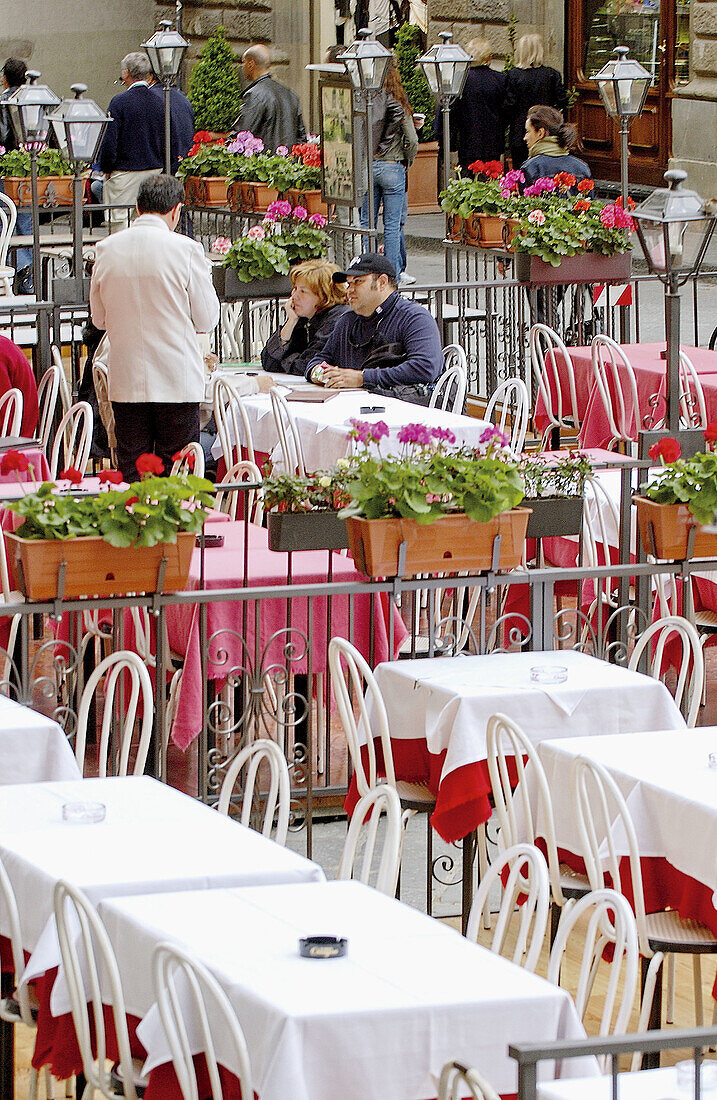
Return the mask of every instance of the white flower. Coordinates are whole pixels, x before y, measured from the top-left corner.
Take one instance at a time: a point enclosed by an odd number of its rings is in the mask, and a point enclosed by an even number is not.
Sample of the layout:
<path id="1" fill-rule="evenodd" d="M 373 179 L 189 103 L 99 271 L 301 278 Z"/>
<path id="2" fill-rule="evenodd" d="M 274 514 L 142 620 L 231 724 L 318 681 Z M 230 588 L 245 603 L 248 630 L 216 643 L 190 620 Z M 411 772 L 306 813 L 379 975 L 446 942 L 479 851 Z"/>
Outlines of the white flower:
<path id="1" fill-rule="evenodd" d="M 319 484 L 322 488 L 326 488 L 330 487 L 331 483 L 331 478 L 328 476 L 324 476 L 319 479 Z"/>

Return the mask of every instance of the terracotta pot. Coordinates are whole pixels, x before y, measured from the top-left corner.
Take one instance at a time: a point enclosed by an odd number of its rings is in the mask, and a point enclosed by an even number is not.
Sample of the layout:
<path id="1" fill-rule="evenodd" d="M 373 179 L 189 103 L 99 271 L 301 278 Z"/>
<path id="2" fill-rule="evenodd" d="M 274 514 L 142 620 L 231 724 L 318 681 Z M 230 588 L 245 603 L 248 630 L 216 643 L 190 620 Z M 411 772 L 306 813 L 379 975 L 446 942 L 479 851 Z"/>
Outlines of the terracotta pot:
<path id="1" fill-rule="evenodd" d="M 269 512 L 267 518 L 269 548 L 273 551 L 284 552 L 307 550 L 335 550 L 347 548 L 349 544 L 345 520 L 339 518 L 335 512 L 323 511 L 315 511 L 305 513 Z"/>
<path id="2" fill-rule="evenodd" d="M 408 173 L 408 209 L 410 214 L 429 213 L 440 213 L 440 206 L 438 200 L 438 142 L 428 142 L 419 144 L 417 155 Z"/>
<path id="3" fill-rule="evenodd" d="M 228 208 L 228 199 L 227 192 L 228 182 L 226 177 L 209 177 L 187 176 L 185 180 L 185 194 L 188 205 L 212 208 Z"/>
<path id="4" fill-rule="evenodd" d="M 513 251 L 512 241 L 520 225 L 520 220 L 508 217 L 504 218 L 503 231 L 503 248 L 509 251 Z"/>
<path id="5" fill-rule="evenodd" d="M 248 182 L 242 181 L 241 185 L 243 209 L 249 212 L 266 212 L 269 206 L 280 198 L 278 190 L 264 183 L 252 181 Z"/>
<path id="6" fill-rule="evenodd" d="M 288 192 L 288 197 L 294 207 L 298 205 L 305 207 L 309 215 L 318 213 L 328 217 L 328 205 L 321 200 L 321 189 L 300 190 L 291 188 Z"/>
<path id="7" fill-rule="evenodd" d="M 48 176 L 38 178 L 38 197 L 39 205 L 44 208 L 53 208 L 59 206 L 72 205 L 73 197 L 73 176 Z M 19 207 L 32 206 L 31 181 L 29 177 L 4 177 L 3 181 L 5 193 Z"/>
<path id="8" fill-rule="evenodd" d="M 358 569 L 369 577 L 390 577 L 402 575 L 399 570 L 399 550 L 401 543 L 406 542 L 405 574 L 487 570 L 492 567 L 496 535 L 501 535 L 499 558 L 494 567 L 502 569 L 515 568 L 522 560 L 530 509 L 517 508 L 498 515 L 488 523 L 476 523 L 463 514 L 441 516 L 430 525 L 420 525 L 412 519 L 389 519 L 369 520 L 353 517 L 346 520 L 350 548 Z"/>
<path id="9" fill-rule="evenodd" d="M 477 246 L 480 242 L 480 214 L 472 214 L 463 219 L 463 239 L 466 243 L 473 244 Z"/>
<path id="10" fill-rule="evenodd" d="M 460 242 L 463 238 L 463 220 L 461 216 L 457 214 L 447 214 L 447 238 L 453 241 Z"/>
<path id="11" fill-rule="evenodd" d="M 489 215 L 481 213 L 477 215 L 479 223 L 479 242 L 482 247 L 487 248 L 503 248 L 503 232 L 505 224 L 505 218 L 501 215 Z"/>
<path id="12" fill-rule="evenodd" d="M 558 267 L 554 267 L 540 258 L 519 252 L 515 252 L 515 276 L 518 281 L 539 285 L 549 285 L 575 283 L 592 284 L 610 282 L 625 283 L 629 281 L 631 270 L 631 252 L 609 256 L 587 252 L 564 258 Z"/>
<path id="13" fill-rule="evenodd" d="M 637 519 L 642 546 L 646 553 L 665 559 L 709 558 L 717 556 L 717 535 L 705 533 L 685 504 L 661 504 L 636 495 Z M 694 542 L 690 549 L 690 536 L 693 531 Z"/>
<path id="14" fill-rule="evenodd" d="M 176 544 L 162 543 L 152 547 L 115 548 L 99 537 L 81 537 L 65 540 L 27 540 L 8 532 L 5 536 L 10 559 L 14 567 L 20 589 L 29 600 L 51 600 L 58 596 L 58 573 L 61 563 L 65 562 L 64 596 L 68 598 L 83 596 L 120 596 L 128 593 L 153 592 L 157 590 L 158 575 L 162 559 L 167 558 L 162 591 L 175 591 L 185 589 L 196 535 L 188 532 L 178 533 Z"/>

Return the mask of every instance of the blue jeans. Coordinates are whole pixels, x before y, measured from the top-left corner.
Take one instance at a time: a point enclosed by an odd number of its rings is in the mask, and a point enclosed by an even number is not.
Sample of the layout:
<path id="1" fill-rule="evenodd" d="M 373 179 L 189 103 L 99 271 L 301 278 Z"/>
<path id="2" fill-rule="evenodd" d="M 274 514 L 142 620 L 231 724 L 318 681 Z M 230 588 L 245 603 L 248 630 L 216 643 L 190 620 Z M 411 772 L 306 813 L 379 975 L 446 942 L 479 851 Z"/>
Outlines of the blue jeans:
<path id="1" fill-rule="evenodd" d="M 407 266 L 407 260 L 404 231 L 408 213 L 408 187 L 406 182 L 406 187 L 404 193 L 400 227 L 400 244 L 401 266 L 398 275 L 405 271 Z"/>
<path id="2" fill-rule="evenodd" d="M 402 217 L 406 187 L 406 173 L 403 163 L 376 160 L 373 165 L 374 195 L 374 210 L 377 219 L 381 202 L 383 204 L 384 251 L 386 257 L 395 269 L 397 277 L 403 269 L 402 262 Z M 361 211 L 361 226 L 368 226 L 368 195 L 365 194 Z"/>

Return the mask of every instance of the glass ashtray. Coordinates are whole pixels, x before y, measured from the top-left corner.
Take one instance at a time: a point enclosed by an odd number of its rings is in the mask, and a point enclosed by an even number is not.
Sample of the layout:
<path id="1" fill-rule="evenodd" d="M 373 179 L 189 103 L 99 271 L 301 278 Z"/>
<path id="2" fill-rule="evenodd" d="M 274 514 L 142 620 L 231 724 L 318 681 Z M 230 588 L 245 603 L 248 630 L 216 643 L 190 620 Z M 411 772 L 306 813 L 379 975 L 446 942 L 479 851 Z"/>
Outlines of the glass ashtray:
<path id="1" fill-rule="evenodd" d="M 532 682 L 542 684 L 557 684 L 565 682 L 568 677 L 568 671 L 565 666 L 553 665 L 540 665 L 531 667 L 530 672 L 530 678 Z"/>
<path id="2" fill-rule="evenodd" d="M 693 1091 L 695 1082 L 695 1061 L 691 1059 L 678 1062 L 675 1066 L 678 1087 Z M 713 1061 L 704 1061 L 701 1063 L 700 1080 L 701 1090 L 711 1090 L 717 1087 L 717 1064 Z"/>
<path id="3" fill-rule="evenodd" d="M 64 822 L 84 824 L 98 823 L 104 820 L 106 815 L 106 808 L 105 804 L 98 802 L 90 802 L 79 801 L 64 803 L 62 809 L 62 817 Z"/>

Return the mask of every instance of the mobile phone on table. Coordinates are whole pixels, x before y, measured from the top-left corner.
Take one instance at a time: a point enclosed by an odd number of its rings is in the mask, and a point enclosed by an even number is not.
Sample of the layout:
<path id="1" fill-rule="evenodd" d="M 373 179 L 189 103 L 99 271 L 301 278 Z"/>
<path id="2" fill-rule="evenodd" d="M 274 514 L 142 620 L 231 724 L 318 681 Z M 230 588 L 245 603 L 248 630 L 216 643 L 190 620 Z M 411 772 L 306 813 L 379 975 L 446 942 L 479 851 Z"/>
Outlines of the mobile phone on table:
<path id="1" fill-rule="evenodd" d="M 361 406 L 359 412 L 363 415 L 374 413 L 383 413 L 387 410 L 385 406 Z"/>

